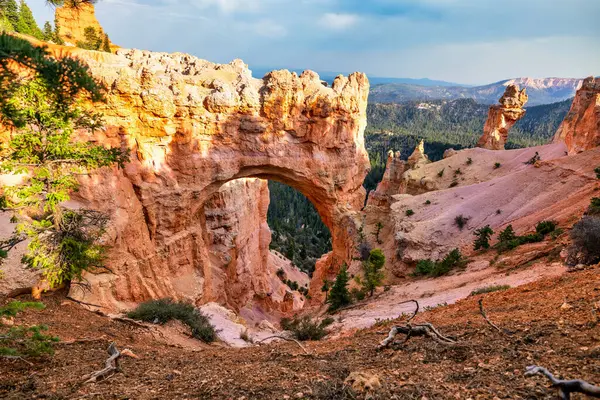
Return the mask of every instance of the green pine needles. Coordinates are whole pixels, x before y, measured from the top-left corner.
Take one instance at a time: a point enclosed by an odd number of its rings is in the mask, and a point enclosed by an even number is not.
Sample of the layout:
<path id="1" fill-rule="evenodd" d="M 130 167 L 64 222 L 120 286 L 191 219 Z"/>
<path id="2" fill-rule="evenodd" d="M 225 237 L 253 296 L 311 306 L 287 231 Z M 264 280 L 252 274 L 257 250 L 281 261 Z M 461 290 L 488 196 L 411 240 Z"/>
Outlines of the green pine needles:
<path id="1" fill-rule="evenodd" d="M 102 247 L 96 243 L 103 233 L 107 218 L 96 212 L 85 210 L 69 210 L 61 206 L 79 186 L 77 178 L 97 168 L 115 165 L 123 167 L 128 158 L 128 152 L 75 140 L 75 132 L 92 132 L 102 126 L 102 116 L 84 107 L 84 102 L 102 100 L 102 86 L 91 77 L 87 68 L 77 60 L 66 58 L 60 60 L 52 59 L 44 48 L 37 48 L 24 40 L 6 35 L 0 35 L 1 98 L 0 107 L 2 123 L 13 127 L 13 132 L 7 144 L 0 148 L 0 174 L 20 174 L 23 178 L 20 183 L 10 186 L 0 186 L 2 208 L 14 211 L 13 220 L 17 225 L 13 238 L 0 244 L 0 249 L 7 251 L 20 241 L 29 238 L 28 252 L 23 260 L 28 266 L 41 270 L 51 288 L 81 277 L 82 272 L 102 265 Z M 30 70 L 32 76 L 28 79 L 15 79 L 15 72 L 8 66 L 10 61 Z"/>

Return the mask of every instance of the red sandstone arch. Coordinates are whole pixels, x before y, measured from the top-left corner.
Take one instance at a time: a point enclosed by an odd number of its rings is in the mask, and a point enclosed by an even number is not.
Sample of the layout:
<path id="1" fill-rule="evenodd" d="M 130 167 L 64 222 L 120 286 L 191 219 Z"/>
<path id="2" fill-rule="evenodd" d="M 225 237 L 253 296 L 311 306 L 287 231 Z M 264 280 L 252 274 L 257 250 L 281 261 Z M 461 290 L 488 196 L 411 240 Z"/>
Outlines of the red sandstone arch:
<path id="1" fill-rule="evenodd" d="M 198 303 L 214 300 L 217 296 L 214 291 L 197 214 L 199 207 L 226 182 L 245 177 L 256 177 L 280 181 L 300 191 L 313 203 L 332 234 L 333 252 L 318 264 L 314 280 L 320 280 L 330 264 L 337 267 L 352 257 L 357 216 L 365 197 L 362 183 L 369 167 L 363 136 L 365 126 L 368 83 L 365 75 L 357 73 L 336 79 L 331 87 L 324 86 L 316 74 L 309 71 L 300 76 L 286 71 L 275 71 L 260 79 L 253 78 L 245 65 L 238 60 L 226 65 L 218 65 L 186 55 L 154 53 L 120 49 L 117 54 L 97 60 L 94 52 L 77 51 L 77 55 L 89 64 L 93 74 L 109 88 L 106 105 L 101 105 L 107 128 L 100 139 L 108 144 L 130 148 L 133 158 L 124 171 L 103 171 L 85 180 L 78 200 L 110 213 L 113 221 L 106 240 L 110 246 L 109 263 L 111 273 L 87 276 L 92 291 L 72 294 L 87 301 L 115 309 L 121 309 L 150 298 L 171 297 L 186 298 Z"/>

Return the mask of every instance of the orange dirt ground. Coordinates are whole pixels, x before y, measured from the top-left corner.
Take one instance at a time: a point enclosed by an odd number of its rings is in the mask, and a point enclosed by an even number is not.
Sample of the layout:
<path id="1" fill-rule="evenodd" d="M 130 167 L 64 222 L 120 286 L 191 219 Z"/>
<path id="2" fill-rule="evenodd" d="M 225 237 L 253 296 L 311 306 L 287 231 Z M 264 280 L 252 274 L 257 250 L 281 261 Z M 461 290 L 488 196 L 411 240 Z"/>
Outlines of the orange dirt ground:
<path id="1" fill-rule="evenodd" d="M 419 314 L 413 322 L 431 321 L 443 334 L 456 338 L 460 343 L 450 348 L 420 337 L 413 338 L 401 348 L 377 351 L 376 346 L 387 334 L 392 322 L 387 322 L 336 340 L 305 343 L 311 355 L 305 355 L 296 344 L 287 342 L 242 349 L 227 348 L 217 344 L 192 349 L 166 346 L 145 329 L 97 315 L 66 299 L 59 293 L 44 299 L 47 309 L 40 311 L 26 310 L 15 319 L 18 324 L 48 324 L 50 333 L 61 337 L 54 356 L 25 361 L 0 359 L 0 398 L 7 399 L 274 399 L 355 399 L 342 384 L 350 372 L 365 371 L 379 375 L 383 387 L 374 394 L 375 399 L 554 399 L 556 395 L 543 377 L 528 378 L 524 376 L 525 366 L 537 364 L 564 378 L 579 378 L 600 385 L 600 322 L 594 309 L 600 307 L 600 267 L 543 280 L 506 291 L 482 295 L 489 319 L 513 334 L 502 335 L 486 324 L 479 313 L 477 301 L 481 296 L 470 297 L 453 305 L 437 308 Z M 114 340 L 120 349 L 129 348 L 141 358 L 121 358 L 121 372 L 102 382 L 82 385 L 85 375 L 104 367 L 107 346 Z M 94 341 L 68 343 L 74 339 L 98 339 Z"/>

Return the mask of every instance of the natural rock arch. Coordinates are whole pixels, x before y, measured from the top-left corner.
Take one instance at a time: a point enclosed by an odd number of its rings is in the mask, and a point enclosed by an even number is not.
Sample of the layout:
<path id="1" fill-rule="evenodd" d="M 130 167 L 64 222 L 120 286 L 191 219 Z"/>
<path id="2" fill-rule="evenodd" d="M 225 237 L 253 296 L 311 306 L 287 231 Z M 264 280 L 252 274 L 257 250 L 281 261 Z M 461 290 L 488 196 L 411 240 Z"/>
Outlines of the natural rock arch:
<path id="1" fill-rule="evenodd" d="M 254 79 L 245 65 L 239 59 L 227 65 L 218 65 L 187 55 L 144 52 L 136 50 L 119 50 L 115 56 L 52 46 L 57 54 L 74 53 L 89 65 L 93 74 L 108 87 L 107 103 L 98 106 L 105 116 L 105 130 L 95 138 L 109 145 L 130 148 L 132 156 L 124 171 L 102 171 L 84 179 L 78 199 L 82 204 L 110 212 L 113 221 L 107 235 L 107 242 L 111 247 L 108 263 L 111 273 L 86 275 L 91 291 L 79 291 L 72 296 L 113 309 L 123 309 L 148 298 L 172 297 L 183 298 L 199 303 L 216 300 L 218 295 L 206 258 L 198 215 L 203 203 L 225 183 L 240 178 L 255 177 L 280 181 L 298 190 L 312 202 L 332 234 L 333 252 L 318 263 L 314 278 L 317 282 L 326 274 L 332 275 L 343 261 L 351 261 L 357 227 L 356 223 L 365 195 L 362 185 L 369 166 L 363 135 L 366 124 L 366 108 L 369 86 L 365 75 L 358 73 L 337 77 L 331 87 L 326 87 L 315 73 L 308 71 L 299 76 L 287 71 L 275 71 L 260 79 Z"/>

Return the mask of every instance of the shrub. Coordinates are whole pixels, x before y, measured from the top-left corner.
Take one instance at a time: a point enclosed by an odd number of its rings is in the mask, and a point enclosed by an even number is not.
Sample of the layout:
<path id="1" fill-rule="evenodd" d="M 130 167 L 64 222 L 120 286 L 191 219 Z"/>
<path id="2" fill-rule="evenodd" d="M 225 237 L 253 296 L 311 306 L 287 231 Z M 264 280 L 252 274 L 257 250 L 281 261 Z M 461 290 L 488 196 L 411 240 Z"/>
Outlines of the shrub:
<path id="1" fill-rule="evenodd" d="M 597 166 L 594 170 L 594 171 L 596 174 L 597 179 L 600 179 L 600 165 L 598 168 Z"/>
<path id="2" fill-rule="evenodd" d="M 424 204 L 426 205 L 430 205 L 431 203 L 431 201 L 430 200 L 426 200 Z"/>
<path id="3" fill-rule="evenodd" d="M 285 278 L 285 270 L 284 272 L 283 268 L 279 268 L 276 273 L 277 277 L 281 280 L 283 281 Z"/>
<path id="4" fill-rule="evenodd" d="M 459 227 L 460 230 L 462 230 L 466 225 L 468 223 L 469 217 L 465 217 L 463 214 L 456 216 L 454 220 L 455 225 Z"/>
<path id="5" fill-rule="evenodd" d="M 375 226 L 376 230 L 374 233 L 377 243 L 380 244 L 382 243 L 379 236 L 384 226 L 380 221 L 378 221 Z"/>
<path id="6" fill-rule="evenodd" d="M 457 268 L 461 268 L 465 266 L 467 260 L 462 255 L 458 249 L 454 249 L 449 253 L 440 261 L 435 262 L 429 259 L 418 261 L 415 270 L 414 275 L 418 276 L 421 275 L 426 275 L 436 277 L 444 275 Z"/>
<path id="7" fill-rule="evenodd" d="M 327 304 L 328 300 L 328 297 L 329 291 L 331 288 L 332 282 L 326 279 L 324 279 L 323 282 L 321 289 L 322 292 L 325 292 L 325 301 Z"/>
<path id="8" fill-rule="evenodd" d="M 477 237 L 474 243 L 474 250 L 487 249 L 490 247 L 489 241 L 494 232 L 488 224 L 484 227 L 476 230 L 473 234 Z"/>
<path id="9" fill-rule="evenodd" d="M 499 235 L 499 240 L 501 243 L 504 242 L 508 242 L 513 240 L 516 239 L 516 236 L 513 229 L 512 225 L 508 225 Z"/>
<path id="10" fill-rule="evenodd" d="M 556 229 L 557 223 L 553 221 L 541 221 L 543 222 L 539 222 L 536 226 L 536 232 L 539 234 L 544 236 L 552 232 Z"/>
<path id="11" fill-rule="evenodd" d="M 353 288 L 351 291 L 351 295 L 354 300 L 357 301 L 361 301 L 365 299 L 366 295 L 365 291 L 363 289 Z"/>
<path id="12" fill-rule="evenodd" d="M 498 209 L 496 211 L 497 216 L 498 214 L 499 216 L 502 212 L 502 210 Z"/>
<path id="13" fill-rule="evenodd" d="M 528 165 L 533 165 L 537 163 L 537 162 L 541 160 L 541 158 L 538 152 L 536 151 L 533 157 L 526 162 L 524 163 Z"/>
<path id="14" fill-rule="evenodd" d="M 355 280 L 362 286 L 362 290 L 366 293 L 368 293 L 373 296 L 375 288 L 382 285 L 384 274 L 382 270 L 385 263 L 385 256 L 380 249 L 375 249 L 371 251 L 368 259 L 362 263 L 364 278 L 356 277 Z"/>
<path id="15" fill-rule="evenodd" d="M 499 169 L 501 167 L 501 163 L 497 162 L 494 164 L 494 169 Z"/>
<path id="16" fill-rule="evenodd" d="M 449 186 L 451 188 L 458 186 L 459 182 L 457 180 L 453 180 Z"/>
<path id="17" fill-rule="evenodd" d="M 292 332 L 293 336 L 298 340 L 302 341 L 311 340 L 320 340 L 328 334 L 326 328 L 334 322 L 333 318 L 326 318 L 319 322 L 310 318 L 309 316 L 297 317 L 295 315 L 293 319 L 285 318 L 281 319 L 281 326 L 284 330 Z"/>
<path id="18" fill-rule="evenodd" d="M 590 215 L 600 215 L 600 198 L 595 197 L 591 199 L 591 202 L 589 208 L 588 206 L 587 214 Z"/>
<path id="19" fill-rule="evenodd" d="M 295 281 L 288 280 L 285 283 L 291 290 L 295 291 L 299 290 L 299 286 L 297 282 Z"/>
<path id="20" fill-rule="evenodd" d="M 336 277 L 336 279 L 332 286 L 328 296 L 329 310 L 331 312 L 336 310 L 344 306 L 351 304 L 351 299 L 350 294 L 348 288 L 348 283 L 350 278 L 347 272 L 347 266 L 344 264 L 342 268 Z"/>
<path id="21" fill-rule="evenodd" d="M 420 260 L 417 262 L 415 270 L 414 275 L 430 275 L 433 270 L 435 266 L 435 262 L 429 259 L 423 259 L 425 260 Z"/>
<path id="22" fill-rule="evenodd" d="M 571 265 L 575 265 L 580 263 L 589 265 L 600 262 L 600 217 L 592 216 L 585 216 L 572 228 L 570 235 L 572 243 L 568 251 L 567 264 Z"/>
<path id="23" fill-rule="evenodd" d="M 437 177 L 441 177 L 439 178 L 443 177 L 445 169 L 443 169 L 439 171 L 437 175 L 439 176 Z"/>
<path id="24" fill-rule="evenodd" d="M 415 214 L 415 213 L 412 209 L 408 209 L 407 211 L 406 209 L 405 215 L 409 217 Z"/>
<path id="25" fill-rule="evenodd" d="M 466 162 L 467 165 L 471 165 L 473 162 L 472 158 L 469 157 Z"/>
<path id="26" fill-rule="evenodd" d="M 503 291 L 511 288 L 510 287 L 509 285 L 492 285 L 494 286 L 489 286 L 481 288 L 479 288 L 471 292 L 470 296 L 474 296 L 476 295 L 490 293 L 498 291 Z"/>
<path id="27" fill-rule="evenodd" d="M 240 332 L 240 339 L 241 339 L 248 343 L 254 343 L 254 341 L 252 337 L 250 335 L 248 331 L 248 329 L 244 329 L 244 330 Z"/>
<path id="28" fill-rule="evenodd" d="M 463 174 L 460 168 L 459 168 L 455 170 L 454 173 L 455 176 L 460 175 L 462 175 Z"/>
<path id="29" fill-rule="evenodd" d="M 0 356 L 40 356 L 44 354 L 54 354 L 53 344 L 59 341 L 59 338 L 42 333 L 48 329 L 45 325 L 23 326 L 19 326 L 5 327 L 0 321 Z M 23 310 L 30 308 L 40 310 L 45 308 L 44 304 L 39 302 L 27 302 L 13 301 L 0 308 L 0 317 L 13 317 Z M 6 332 L 4 328 L 9 328 Z"/>
<path id="30" fill-rule="evenodd" d="M 193 306 L 193 305 L 181 302 L 175 302 L 171 299 L 161 299 L 159 300 L 152 300 L 141 304 L 134 310 L 127 314 L 129 318 L 159 324 L 164 324 L 172 320 L 179 320 L 191 329 L 193 337 L 208 343 L 216 340 L 216 333 L 215 329 L 210 323 L 207 317 Z"/>

